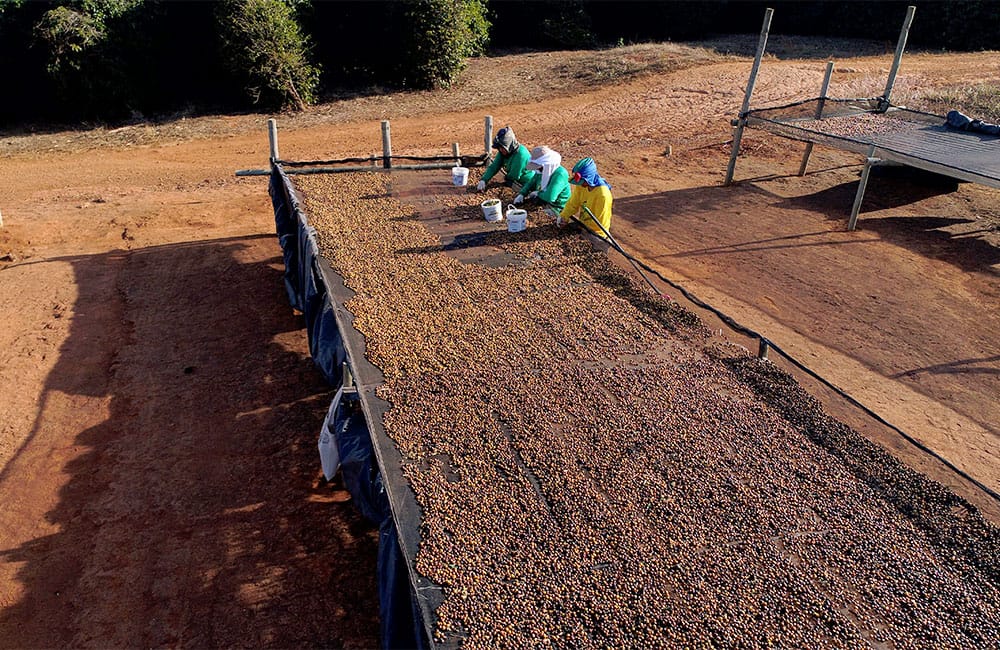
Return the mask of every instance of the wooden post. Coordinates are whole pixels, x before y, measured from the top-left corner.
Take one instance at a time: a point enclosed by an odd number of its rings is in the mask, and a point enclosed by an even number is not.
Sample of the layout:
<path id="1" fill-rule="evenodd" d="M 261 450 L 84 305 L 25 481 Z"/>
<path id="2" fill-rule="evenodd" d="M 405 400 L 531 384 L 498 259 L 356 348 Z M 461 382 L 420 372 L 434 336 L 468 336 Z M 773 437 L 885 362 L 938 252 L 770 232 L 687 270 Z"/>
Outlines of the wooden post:
<path id="1" fill-rule="evenodd" d="M 755 59 L 751 70 L 743 102 L 733 138 L 732 152 L 726 174 L 725 185 L 731 184 L 735 170 L 736 160 L 739 153 L 742 136 L 746 121 L 745 115 L 749 108 L 750 102 L 760 65 L 766 46 L 767 39 L 773 14 L 773 8 L 767 8 L 765 14 Z"/>
<path id="2" fill-rule="evenodd" d="M 874 157 L 875 149 L 875 145 L 871 145 L 866 160 L 861 176 L 859 185 L 849 221 L 848 226 L 848 231 L 855 231 L 860 209 L 872 166 L 878 159 Z"/>
<path id="3" fill-rule="evenodd" d="M 484 122 L 484 153 L 486 157 L 490 156 L 492 148 L 493 132 L 493 117 L 490 115 L 486 115 Z"/>
<path id="4" fill-rule="evenodd" d="M 834 61 L 828 61 L 823 82 L 821 88 L 820 95 L 815 114 L 815 119 L 819 120 L 822 116 L 834 66 Z M 798 174 L 800 176 L 804 176 L 814 143 L 808 141 Z"/>
<path id="5" fill-rule="evenodd" d="M 890 104 L 890 98 L 903 53 L 905 49 L 909 31 L 913 18 L 915 10 L 915 6 L 908 6 L 906 14 L 897 45 L 892 66 L 889 73 L 885 90 L 880 103 L 880 112 L 885 112 L 888 108 Z"/>
<path id="6" fill-rule="evenodd" d="M 462 163 L 460 155 L 459 144 L 457 141 L 452 144 L 452 152 L 456 162 L 455 161 L 456 166 L 461 166 Z"/>
<path id="7" fill-rule="evenodd" d="M 769 344 L 768 340 L 762 337 L 759 340 L 759 344 L 757 356 L 758 359 L 768 359 Z"/>
<path id="8" fill-rule="evenodd" d="M 270 151 L 270 162 L 275 162 L 280 160 L 278 150 L 278 140 L 276 123 L 276 119 L 268 119 L 268 128 Z"/>
<path id="9" fill-rule="evenodd" d="M 724 185 L 728 186 L 732 182 L 735 170 L 736 160 L 740 150 L 742 135 L 745 125 L 742 119 L 732 120 L 734 128 L 733 132 L 731 156 L 728 165 Z"/>
<path id="10" fill-rule="evenodd" d="M 381 123 L 383 155 L 383 167 L 387 169 L 391 168 L 391 145 L 390 122 L 389 120 L 383 120 Z"/>

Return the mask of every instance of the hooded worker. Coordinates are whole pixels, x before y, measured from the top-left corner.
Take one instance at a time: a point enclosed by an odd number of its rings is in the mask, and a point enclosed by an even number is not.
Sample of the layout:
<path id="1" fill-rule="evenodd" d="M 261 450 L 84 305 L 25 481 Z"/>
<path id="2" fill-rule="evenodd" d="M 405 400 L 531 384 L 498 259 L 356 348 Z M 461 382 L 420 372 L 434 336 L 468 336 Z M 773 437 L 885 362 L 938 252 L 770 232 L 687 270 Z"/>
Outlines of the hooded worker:
<path id="1" fill-rule="evenodd" d="M 521 203 L 525 198 L 532 199 L 537 198 L 545 205 L 561 210 L 569 199 L 571 194 L 571 187 L 569 183 L 569 174 L 561 165 L 561 155 L 545 146 L 533 148 L 531 158 L 526 167 L 531 173 L 530 177 L 514 200 L 515 205 Z"/>
<path id="2" fill-rule="evenodd" d="M 573 186 L 570 198 L 559 215 L 560 221 L 575 217 L 589 230 L 600 237 L 607 237 L 605 231 L 610 232 L 613 199 L 610 184 L 599 175 L 595 161 L 590 157 L 579 160 L 573 167 L 569 182 Z"/>
<path id="3" fill-rule="evenodd" d="M 529 150 L 518 142 L 512 128 L 508 126 L 497 131 L 492 147 L 498 150 L 498 154 L 486 169 L 481 179 L 477 185 L 477 190 L 481 191 L 485 189 L 486 183 L 496 175 L 502 167 L 505 173 L 505 180 L 508 185 L 515 182 L 523 186 L 529 177 L 526 166 L 530 158 Z"/>

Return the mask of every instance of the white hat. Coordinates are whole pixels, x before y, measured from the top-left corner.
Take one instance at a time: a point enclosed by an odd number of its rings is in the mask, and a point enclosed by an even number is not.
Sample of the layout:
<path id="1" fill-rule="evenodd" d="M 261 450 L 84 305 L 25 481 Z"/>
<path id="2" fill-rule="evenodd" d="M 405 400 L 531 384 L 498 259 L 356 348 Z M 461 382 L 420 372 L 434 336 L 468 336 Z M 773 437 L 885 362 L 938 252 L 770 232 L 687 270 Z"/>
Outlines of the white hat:
<path id="1" fill-rule="evenodd" d="M 561 163 L 561 155 L 546 146 L 538 146 L 533 149 L 531 153 L 531 158 L 526 168 L 541 170 L 542 176 L 540 186 L 540 190 L 546 189 L 552 173 Z"/>

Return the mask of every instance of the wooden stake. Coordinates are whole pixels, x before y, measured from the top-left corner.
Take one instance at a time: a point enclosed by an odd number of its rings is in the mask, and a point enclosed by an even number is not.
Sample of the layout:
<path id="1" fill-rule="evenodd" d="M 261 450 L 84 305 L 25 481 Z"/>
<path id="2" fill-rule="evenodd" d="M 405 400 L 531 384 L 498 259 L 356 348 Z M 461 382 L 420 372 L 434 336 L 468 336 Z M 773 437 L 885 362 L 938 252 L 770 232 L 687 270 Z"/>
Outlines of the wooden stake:
<path id="1" fill-rule="evenodd" d="M 828 61 L 823 82 L 821 88 L 817 109 L 814 116 L 817 120 L 821 119 L 825 103 L 833 70 L 834 62 Z M 808 141 L 798 174 L 800 176 L 804 176 L 809 158 L 813 148 L 814 143 Z"/>
<path id="2" fill-rule="evenodd" d="M 742 136 L 746 121 L 745 115 L 749 108 L 751 98 L 761 62 L 765 49 L 773 13 L 773 8 L 767 8 L 765 14 L 755 59 L 752 67 L 738 121 L 734 135 L 731 156 L 726 174 L 725 185 L 731 184 L 735 170 L 736 160 L 739 153 Z"/>
<path id="3" fill-rule="evenodd" d="M 455 158 L 455 165 L 461 167 L 462 163 L 460 155 L 459 144 L 457 141 L 452 144 L 452 152 Z"/>
<path id="4" fill-rule="evenodd" d="M 387 169 L 392 168 L 391 157 L 391 143 L 390 124 L 389 120 L 383 120 L 381 123 L 383 155 L 383 167 Z"/>
<path id="5" fill-rule="evenodd" d="M 269 149 L 270 147 L 270 162 L 275 162 L 280 160 L 278 150 L 278 140 L 276 123 L 276 119 L 268 119 Z"/>
<path id="6" fill-rule="evenodd" d="M 489 157 L 491 153 L 493 136 L 493 117 L 490 115 L 486 115 L 484 122 L 484 152 L 487 157 Z"/>

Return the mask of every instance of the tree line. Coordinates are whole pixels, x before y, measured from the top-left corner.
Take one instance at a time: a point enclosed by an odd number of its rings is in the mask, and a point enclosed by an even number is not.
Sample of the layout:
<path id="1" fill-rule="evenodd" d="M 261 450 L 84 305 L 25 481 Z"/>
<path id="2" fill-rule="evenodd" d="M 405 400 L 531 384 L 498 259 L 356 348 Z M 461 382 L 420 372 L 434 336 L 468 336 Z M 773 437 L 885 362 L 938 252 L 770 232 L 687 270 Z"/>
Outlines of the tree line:
<path id="1" fill-rule="evenodd" d="M 692 1 L 524 0 L 380 0 L 341 2 L 317 0 L 219 0 L 211 3 L 163 0 L 0 0 L 0 68 L 7 91 L 0 105 L 0 119 L 7 123 L 95 120 L 118 121 L 182 112 L 297 109 L 343 91 L 444 87 L 453 81 L 468 57 L 511 48 L 591 48 L 625 42 L 698 39 L 715 34 L 757 32 L 765 6 L 775 7 L 774 33 L 869 38 L 894 42 L 909 2 L 892 0 L 880 2 L 800 1 L 757 2 L 741 0 Z M 999 49 L 1000 4 L 999 0 L 917 1 L 917 16 L 910 34 L 910 47 L 958 50 Z"/>

